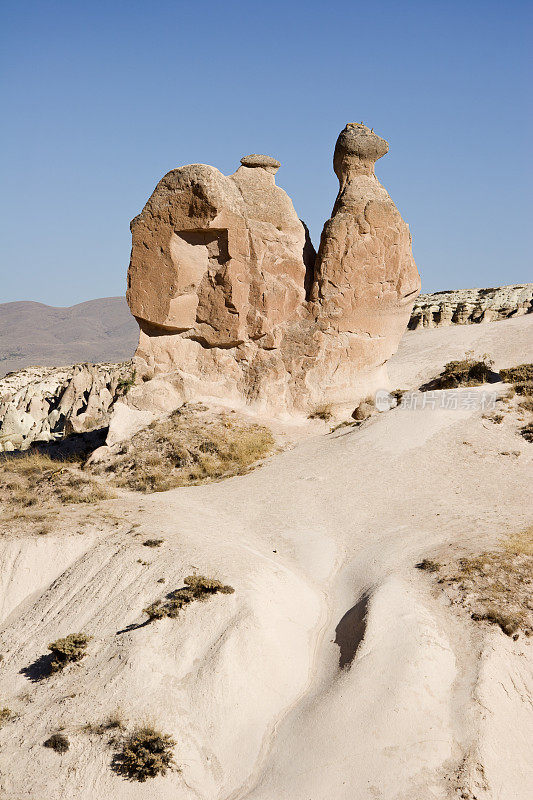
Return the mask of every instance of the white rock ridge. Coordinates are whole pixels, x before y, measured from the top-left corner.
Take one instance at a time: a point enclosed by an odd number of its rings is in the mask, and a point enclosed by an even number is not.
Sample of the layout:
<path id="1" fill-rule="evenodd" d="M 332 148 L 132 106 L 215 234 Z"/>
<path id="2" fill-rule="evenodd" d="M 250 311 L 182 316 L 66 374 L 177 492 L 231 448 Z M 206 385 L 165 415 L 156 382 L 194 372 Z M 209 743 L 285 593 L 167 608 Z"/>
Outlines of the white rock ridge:
<path id="1" fill-rule="evenodd" d="M 442 291 L 430 294 L 420 294 L 414 305 L 408 327 L 411 331 L 423 327 L 431 328 L 455 324 L 472 324 L 500 320 L 533 312 L 533 283 L 494 288 Z"/>
<path id="2" fill-rule="evenodd" d="M 125 362 L 121 364 L 80 364 L 67 367 L 29 367 L 21 371 L 9 374 L 0 380 L 0 451 L 10 451 L 28 448 L 33 441 L 47 442 L 57 440 L 70 433 L 82 433 L 107 426 L 114 401 L 122 394 L 127 381 L 132 377 L 132 362 Z"/>

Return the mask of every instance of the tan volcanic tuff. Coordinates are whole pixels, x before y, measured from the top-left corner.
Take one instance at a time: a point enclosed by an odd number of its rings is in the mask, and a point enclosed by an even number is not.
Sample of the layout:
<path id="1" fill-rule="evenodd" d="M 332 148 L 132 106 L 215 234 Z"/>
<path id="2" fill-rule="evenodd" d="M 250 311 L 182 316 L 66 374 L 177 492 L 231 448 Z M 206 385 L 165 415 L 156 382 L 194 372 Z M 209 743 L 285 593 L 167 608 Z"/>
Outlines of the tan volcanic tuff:
<path id="1" fill-rule="evenodd" d="M 140 215 L 132 221 L 132 250 L 128 278 L 127 301 L 141 328 L 136 358 L 137 373 L 146 380 L 167 374 L 179 399 L 185 401 L 221 399 L 234 405 L 250 404 L 273 411 L 308 412 L 324 401 L 338 408 L 351 405 L 387 381 L 384 364 L 396 350 L 421 284 L 412 256 L 410 234 L 391 199 L 374 175 L 374 161 L 388 151 L 388 144 L 365 126 L 350 124 L 341 132 L 335 149 L 334 168 L 341 184 L 331 219 L 326 223 L 318 256 L 312 247 L 305 224 L 300 220 L 288 195 L 274 182 L 280 163 L 270 156 L 255 154 L 243 157 L 237 172 L 227 177 L 210 165 L 190 165 L 170 171 L 159 183 Z"/>

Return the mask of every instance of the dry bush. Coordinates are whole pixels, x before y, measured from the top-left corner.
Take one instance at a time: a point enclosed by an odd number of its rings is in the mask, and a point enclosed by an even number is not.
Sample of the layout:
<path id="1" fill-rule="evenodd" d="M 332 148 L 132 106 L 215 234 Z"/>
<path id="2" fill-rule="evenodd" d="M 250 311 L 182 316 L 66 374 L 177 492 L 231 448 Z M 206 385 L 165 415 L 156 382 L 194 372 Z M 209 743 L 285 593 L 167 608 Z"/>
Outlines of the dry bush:
<path id="1" fill-rule="evenodd" d="M 16 719 L 17 715 L 13 712 L 8 707 L 0 708 L 0 728 L 5 724 Z"/>
<path id="2" fill-rule="evenodd" d="M 533 576 L 533 526 L 507 538 L 500 548 L 461 558 L 456 561 L 439 565 L 439 582 L 452 602 L 468 610 L 473 620 L 479 621 L 483 620 L 498 625 L 504 633 L 515 638 L 522 632 L 528 637 L 533 631 L 533 602 L 532 598 Z"/>
<path id="3" fill-rule="evenodd" d="M 228 594 L 234 593 L 233 587 L 225 585 L 218 580 L 198 575 L 191 575 L 184 579 L 184 587 L 168 593 L 165 601 L 161 600 L 155 602 L 143 610 L 148 616 L 150 621 L 160 619 L 165 617 L 176 618 L 183 607 L 196 600 L 204 600 L 217 593 Z"/>
<path id="4" fill-rule="evenodd" d="M 528 396 L 525 400 L 518 403 L 518 407 L 522 410 L 526 412 L 533 412 L 533 396 Z"/>
<path id="5" fill-rule="evenodd" d="M 492 369 L 493 362 L 486 353 L 478 361 L 473 357 L 473 353 L 467 352 L 464 359 L 449 362 L 445 365 L 441 374 L 419 388 L 423 391 L 445 389 L 451 389 L 463 386 L 475 386 L 480 385 L 488 381 L 493 374 Z"/>
<path id="6" fill-rule="evenodd" d="M 529 363 L 529 364 L 526 363 L 515 367 L 503 369 L 499 372 L 501 378 L 504 382 L 514 384 L 530 383 L 533 382 L 533 364 Z"/>
<path id="7" fill-rule="evenodd" d="M 0 525 L 19 521 L 23 523 L 44 523 L 65 504 L 76 503 L 92 504 L 115 496 L 92 476 L 84 473 L 74 462 L 56 461 L 38 451 L 12 457 L 4 456 L 0 457 L 0 502 L 2 509 L 0 516 Z"/>
<path id="8" fill-rule="evenodd" d="M 56 732 L 49 737 L 43 744 L 45 747 L 50 748 L 57 752 L 61 754 L 67 752 L 70 746 L 70 743 L 66 735 L 59 732 Z"/>
<path id="9" fill-rule="evenodd" d="M 440 568 L 440 564 L 432 560 L 428 559 L 424 559 L 415 565 L 418 569 L 430 572 L 437 572 Z"/>
<path id="10" fill-rule="evenodd" d="M 526 381 L 513 384 L 514 393 L 521 396 L 529 397 L 533 397 L 533 381 Z"/>
<path id="11" fill-rule="evenodd" d="M 316 407 L 308 416 L 309 419 L 320 419 L 327 422 L 332 418 L 333 414 L 332 408 L 331 404 L 323 404 Z"/>
<path id="12" fill-rule="evenodd" d="M 52 652 L 53 657 L 50 666 L 50 672 L 55 672 L 60 671 L 69 663 L 77 662 L 85 656 L 88 644 L 93 637 L 87 635 L 83 633 L 72 633 L 65 637 L 57 640 L 48 645 L 48 649 Z"/>
<path id="13" fill-rule="evenodd" d="M 533 411 L 533 364 L 526 363 L 516 367 L 500 370 L 500 376 L 503 381 L 512 384 L 512 392 L 526 399 L 518 404 L 520 409 L 530 412 Z"/>
<path id="14" fill-rule="evenodd" d="M 144 546 L 152 548 L 159 547 L 164 541 L 164 539 L 149 539 L 143 542 Z"/>
<path id="15" fill-rule="evenodd" d="M 183 406 L 164 419 L 156 421 L 124 443 L 112 461 L 93 465 L 90 469 L 99 473 L 106 472 L 116 485 L 143 492 L 164 491 L 181 486 L 200 483 L 245 473 L 257 462 L 272 452 L 274 445 L 272 433 L 265 427 L 242 420 L 237 415 L 224 412 L 214 414 L 200 404 Z"/>
<path id="16" fill-rule="evenodd" d="M 483 419 L 487 419 L 495 424 L 500 424 L 502 423 L 504 419 L 504 414 L 494 413 L 492 414 L 486 414 L 482 415 Z"/>
<path id="17" fill-rule="evenodd" d="M 168 769 L 175 768 L 172 750 L 176 743 L 170 735 L 159 732 L 147 726 L 135 729 L 131 735 L 124 740 L 122 750 L 115 754 L 112 764 L 114 771 L 126 778 L 142 782 L 158 775 L 165 775 Z"/>
<path id="18" fill-rule="evenodd" d="M 528 442 L 533 443 L 533 421 L 521 428 L 520 433 Z"/>

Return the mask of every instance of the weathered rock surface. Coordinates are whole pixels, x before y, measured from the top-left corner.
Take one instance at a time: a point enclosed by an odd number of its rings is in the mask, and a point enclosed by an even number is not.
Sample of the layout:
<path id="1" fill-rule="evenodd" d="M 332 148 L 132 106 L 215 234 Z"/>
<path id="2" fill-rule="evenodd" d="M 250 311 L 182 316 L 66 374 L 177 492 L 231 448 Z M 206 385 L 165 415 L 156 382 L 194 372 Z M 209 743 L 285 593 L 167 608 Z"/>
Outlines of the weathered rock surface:
<path id="1" fill-rule="evenodd" d="M 412 330 L 422 327 L 432 328 L 455 324 L 472 324 L 500 320 L 533 312 L 533 283 L 494 288 L 444 291 L 429 294 L 421 294 L 415 302 L 408 327 Z"/>
<path id="2" fill-rule="evenodd" d="M 51 442 L 70 433 L 83 433 L 107 426 L 112 407 L 116 399 L 124 394 L 125 389 L 132 375 L 132 361 L 119 364 L 82 364 L 59 368 L 31 367 L 5 376 L 0 382 L 0 451 L 9 451 L 28 448 L 32 442 Z"/>
<path id="3" fill-rule="evenodd" d="M 132 251 L 128 277 L 127 301 L 140 326 L 140 338 L 135 361 L 138 372 L 147 381 L 157 375 L 172 375 L 172 385 L 183 401 L 221 399 L 232 404 L 248 403 L 278 411 L 307 411 L 324 401 L 337 406 L 351 404 L 386 382 L 385 363 L 397 347 L 421 284 L 412 256 L 410 233 L 391 199 L 374 175 L 374 162 L 388 151 L 387 143 L 362 124 L 348 124 L 337 140 L 333 165 L 341 185 L 331 218 L 325 225 L 318 257 L 288 195 L 274 183 L 279 163 L 271 157 L 257 154 L 244 157 L 234 175 L 226 176 L 210 165 L 190 165 L 171 171 L 159 183 L 140 215 L 132 221 Z"/>

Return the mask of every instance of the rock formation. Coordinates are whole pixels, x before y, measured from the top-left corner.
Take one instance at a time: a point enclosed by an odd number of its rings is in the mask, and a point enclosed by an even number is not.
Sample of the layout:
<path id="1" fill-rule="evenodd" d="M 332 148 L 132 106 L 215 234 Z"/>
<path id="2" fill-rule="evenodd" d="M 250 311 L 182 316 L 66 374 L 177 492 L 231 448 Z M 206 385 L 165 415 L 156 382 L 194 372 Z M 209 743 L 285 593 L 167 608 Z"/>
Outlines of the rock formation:
<path id="1" fill-rule="evenodd" d="M 264 155 L 245 156 L 235 174 L 225 176 L 212 166 L 190 165 L 171 171 L 159 183 L 140 215 L 132 221 L 132 251 L 128 277 L 127 301 L 141 328 L 136 358 L 137 371 L 146 380 L 165 373 L 183 400 L 216 399 L 235 404 L 249 403 L 274 410 L 307 412 L 319 403 L 347 406 L 387 382 L 384 365 L 397 347 L 421 284 L 412 256 L 410 232 L 387 193 L 374 175 L 374 162 L 388 151 L 388 144 L 364 125 L 350 124 L 339 134 L 333 166 L 341 184 L 331 219 L 326 223 L 317 257 L 288 195 L 274 183 L 279 161 Z"/>
<path id="2" fill-rule="evenodd" d="M 107 426 L 113 405 L 117 398 L 123 395 L 132 379 L 132 361 L 121 364 L 84 364 L 57 368 L 31 367 L 8 375 L 0 380 L 0 452 L 28 448 L 33 441 L 50 442 L 72 433 L 83 433 Z"/>
<path id="3" fill-rule="evenodd" d="M 494 288 L 463 290 L 442 291 L 431 294 L 421 294 L 415 302 L 408 327 L 412 330 L 422 327 L 432 328 L 455 324 L 472 324 L 500 320 L 533 312 L 533 284 L 523 284 Z"/>

